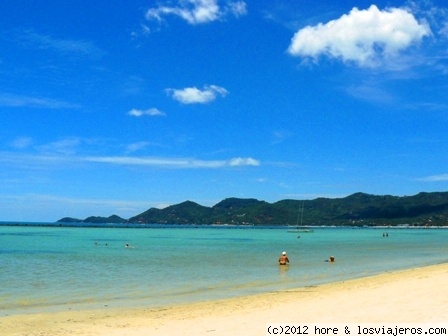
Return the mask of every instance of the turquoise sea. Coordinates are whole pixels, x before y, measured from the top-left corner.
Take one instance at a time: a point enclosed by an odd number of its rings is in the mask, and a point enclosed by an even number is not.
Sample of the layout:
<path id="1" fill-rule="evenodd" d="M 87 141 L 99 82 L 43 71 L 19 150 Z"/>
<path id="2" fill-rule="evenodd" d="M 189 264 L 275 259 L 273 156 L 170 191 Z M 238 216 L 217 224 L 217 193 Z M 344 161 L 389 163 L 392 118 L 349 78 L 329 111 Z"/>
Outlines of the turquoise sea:
<path id="1" fill-rule="evenodd" d="M 313 233 L 288 233 L 286 227 L 224 227 L 208 226 L 188 227 L 170 226 L 166 228 L 151 226 L 144 228 L 111 228 L 24 226 L 0 225 L 0 316 L 22 313 L 102 308 L 151 307 L 253 294 L 314 285 L 377 274 L 383 272 L 448 262 L 448 229 L 334 228 L 315 228 Z M 291 262 L 288 267 L 278 267 L 277 260 L 283 250 L 287 252 Z M 333 263 L 326 262 L 331 254 L 337 261 Z M 387 231 L 388 237 L 382 237 Z"/>

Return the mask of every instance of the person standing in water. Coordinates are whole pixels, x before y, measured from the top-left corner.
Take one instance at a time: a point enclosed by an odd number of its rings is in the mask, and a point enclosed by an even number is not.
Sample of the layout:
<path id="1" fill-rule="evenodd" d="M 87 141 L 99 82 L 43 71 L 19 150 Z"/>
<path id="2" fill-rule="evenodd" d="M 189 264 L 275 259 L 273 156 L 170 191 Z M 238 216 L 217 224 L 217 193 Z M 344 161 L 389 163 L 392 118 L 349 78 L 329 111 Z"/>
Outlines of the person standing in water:
<path id="1" fill-rule="evenodd" d="M 285 251 L 284 251 L 280 257 L 278 261 L 279 263 L 279 265 L 285 265 L 289 264 L 289 259 Z"/>

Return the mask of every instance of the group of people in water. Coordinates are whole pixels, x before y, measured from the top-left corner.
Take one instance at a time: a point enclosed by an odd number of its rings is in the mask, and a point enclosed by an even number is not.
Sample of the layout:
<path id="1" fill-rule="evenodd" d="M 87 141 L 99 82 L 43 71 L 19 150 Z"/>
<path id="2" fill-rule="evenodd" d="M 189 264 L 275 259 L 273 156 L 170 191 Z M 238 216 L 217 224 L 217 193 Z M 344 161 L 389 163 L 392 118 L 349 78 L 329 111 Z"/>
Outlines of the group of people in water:
<path id="1" fill-rule="evenodd" d="M 132 246 L 128 243 L 127 243 L 123 246 L 126 248 L 135 248 Z M 97 246 L 100 244 L 97 242 L 96 242 L 93 244 Z M 108 243 L 105 243 L 104 246 L 108 246 Z"/>
<path id="2" fill-rule="evenodd" d="M 290 262 L 288 257 L 286 251 L 283 251 L 278 261 L 279 265 L 288 265 L 289 263 Z M 333 262 L 335 261 L 335 257 L 334 256 L 330 256 L 328 260 L 325 260 L 329 262 Z"/>

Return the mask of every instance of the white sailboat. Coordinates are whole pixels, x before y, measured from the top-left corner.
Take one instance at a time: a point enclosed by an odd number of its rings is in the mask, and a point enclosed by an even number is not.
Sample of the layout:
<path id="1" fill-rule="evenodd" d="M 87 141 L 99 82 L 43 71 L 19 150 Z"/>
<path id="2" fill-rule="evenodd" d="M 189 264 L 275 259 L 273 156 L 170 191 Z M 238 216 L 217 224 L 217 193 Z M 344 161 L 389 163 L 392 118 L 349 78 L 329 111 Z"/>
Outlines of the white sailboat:
<path id="1" fill-rule="evenodd" d="M 300 232 L 307 233 L 313 232 L 313 230 L 309 229 L 303 228 L 303 218 L 304 206 L 304 202 L 303 200 L 301 207 L 301 209 L 299 209 L 297 218 L 296 229 L 286 231 L 289 233 L 296 233 Z M 300 220 L 300 227 L 299 224 L 299 218 Z"/>

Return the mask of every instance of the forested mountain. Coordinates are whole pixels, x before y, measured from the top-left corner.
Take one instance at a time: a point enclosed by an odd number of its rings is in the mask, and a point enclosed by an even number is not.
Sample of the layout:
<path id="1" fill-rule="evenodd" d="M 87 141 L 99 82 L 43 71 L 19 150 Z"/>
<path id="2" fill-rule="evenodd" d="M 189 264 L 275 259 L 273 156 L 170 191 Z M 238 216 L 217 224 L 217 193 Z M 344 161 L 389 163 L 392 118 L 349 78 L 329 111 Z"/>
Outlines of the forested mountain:
<path id="1" fill-rule="evenodd" d="M 73 218 L 69 217 L 65 217 L 59 220 L 58 221 L 58 222 L 65 223 L 93 223 L 97 224 L 102 223 L 113 223 L 117 224 L 129 222 L 127 220 L 120 217 L 116 215 L 113 215 L 108 217 L 95 216 L 91 216 L 83 220 L 81 219 Z"/>
<path id="2" fill-rule="evenodd" d="M 99 223 L 126 223 L 167 224 L 227 224 L 250 225 L 386 225 L 408 224 L 413 225 L 448 225 L 448 192 L 433 192 L 401 197 L 388 195 L 382 196 L 371 195 L 363 193 L 356 193 L 347 197 L 335 199 L 325 198 L 319 198 L 312 200 L 283 200 L 273 203 L 252 199 L 228 198 L 211 207 L 202 206 L 192 201 L 188 201 L 162 209 L 152 208 L 127 220 L 115 216 L 107 217 L 90 217 L 84 220 L 78 220 L 70 218 L 64 218 L 57 222 L 77 221 Z"/>

